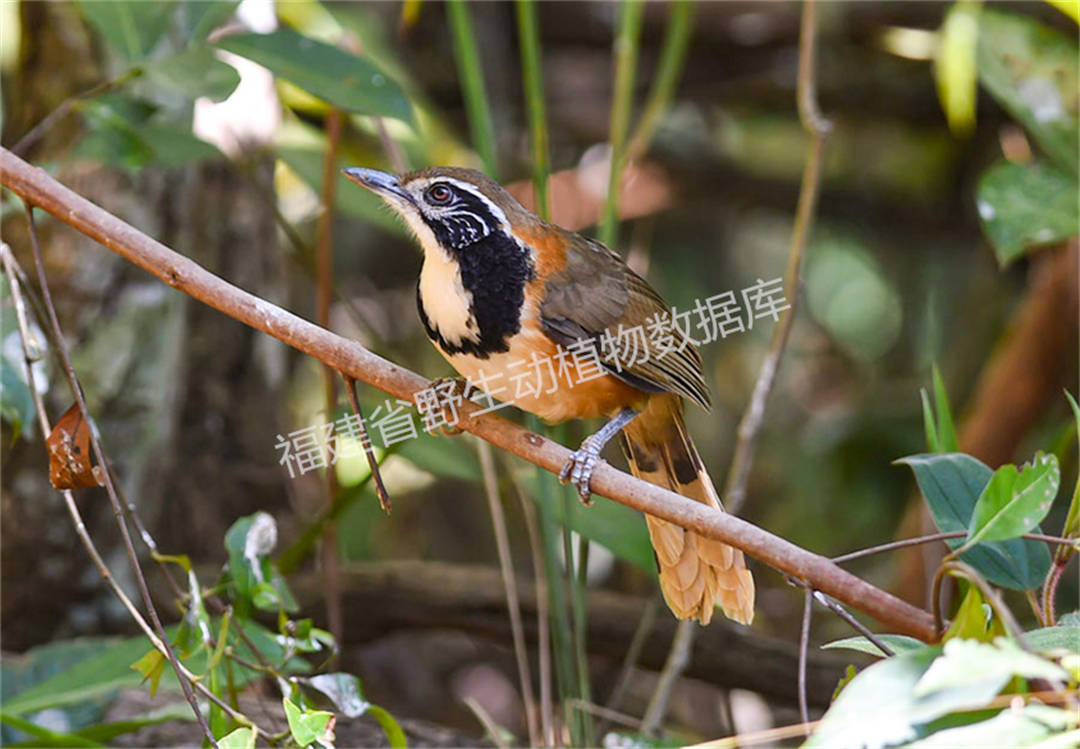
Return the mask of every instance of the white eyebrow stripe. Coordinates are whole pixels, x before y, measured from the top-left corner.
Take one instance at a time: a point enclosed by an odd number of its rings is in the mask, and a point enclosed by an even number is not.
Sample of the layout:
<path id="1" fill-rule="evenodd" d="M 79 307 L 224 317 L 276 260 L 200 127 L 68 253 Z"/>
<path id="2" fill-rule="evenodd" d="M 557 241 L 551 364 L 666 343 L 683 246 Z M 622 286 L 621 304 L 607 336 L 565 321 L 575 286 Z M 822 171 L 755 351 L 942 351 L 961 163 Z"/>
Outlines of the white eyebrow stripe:
<path id="1" fill-rule="evenodd" d="M 441 177 L 425 178 L 415 181 L 425 189 L 432 184 L 442 182 L 448 183 L 457 187 L 480 199 L 491 212 L 494 217 L 505 227 L 509 227 L 509 223 L 503 210 L 499 207 L 480 191 L 471 183 L 450 177 L 439 176 Z"/>

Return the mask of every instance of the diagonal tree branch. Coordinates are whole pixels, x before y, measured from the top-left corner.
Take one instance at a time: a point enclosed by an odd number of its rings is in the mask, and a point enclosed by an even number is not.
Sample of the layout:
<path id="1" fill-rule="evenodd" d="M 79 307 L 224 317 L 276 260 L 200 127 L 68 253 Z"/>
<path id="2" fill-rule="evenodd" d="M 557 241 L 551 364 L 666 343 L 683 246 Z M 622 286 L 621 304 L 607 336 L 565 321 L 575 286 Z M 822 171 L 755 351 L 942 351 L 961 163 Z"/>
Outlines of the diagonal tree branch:
<path id="1" fill-rule="evenodd" d="M 392 395 L 412 401 L 414 393 L 428 386 L 428 380 L 374 354 L 356 342 L 340 337 L 227 282 L 68 189 L 45 172 L 27 163 L 0 147 L 0 184 L 183 292 L 237 320 L 273 336 L 335 368 Z M 604 463 L 593 472 L 593 492 L 738 548 L 753 557 L 874 618 L 893 631 L 932 641 L 936 633 L 932 616 L 844 570 L 826 558 L 795 545 L 752 524 L 633 477 Z M 567 448 L 493 414 L 473 416 L 478 407 L 466 403 L 459 427 L 552 473 L 558 472 L 571 454 Z"/>

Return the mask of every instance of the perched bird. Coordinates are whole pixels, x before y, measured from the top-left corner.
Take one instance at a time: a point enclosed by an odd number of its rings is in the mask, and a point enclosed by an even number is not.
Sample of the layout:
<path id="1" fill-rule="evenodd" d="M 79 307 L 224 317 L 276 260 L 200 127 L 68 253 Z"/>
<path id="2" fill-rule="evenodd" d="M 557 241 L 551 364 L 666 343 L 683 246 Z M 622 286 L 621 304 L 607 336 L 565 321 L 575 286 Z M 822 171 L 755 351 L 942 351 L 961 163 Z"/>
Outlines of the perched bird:
<path id="1" fill-rule="evenodd" d="M 601 344 L 637 327 L 654 324 L 672 311 L 656 291 L 602 243 L 540 220 L 485 174 L 464 168 L 437 167 L 396 175 L 363 167 L 343 170 L 352 181 L 376 193 L 404 219 L 422 246 L 424 258 L 417 289 L 418 312 L 428 336 L 452 366 L 481 390 L 552 422 L 605 417 L 611 421 L 584 441 L 562 471 L 562 480 L 574 483 L 583 501 L 589 502 L 589 478 L 604 445 L 621 431 L 623 449 L 634 475 L 721 510 L 719 497 L 687 432 L 683 417 L 682 397 L 708 410 L 709 399 L 698 351 L 674 325 L 662 350 L 656 337 L 638 336 L 639 356 L 618 361 L 618 349 Z M 709 623 L 716 605 L 735 621 L 750 623 L 754 608 L 754 583 L 741 551 L 655 517 L 646 516 L 664 597 L 676 617 Z M 524 370 L 530 367 L 547 380 L 520 388 Z M 586 376 L 590 361 L 596 370 Z M 556 360 L 559 366 L 539 366 Z M 516 378 L 518 389 L 507 385 Z"/>

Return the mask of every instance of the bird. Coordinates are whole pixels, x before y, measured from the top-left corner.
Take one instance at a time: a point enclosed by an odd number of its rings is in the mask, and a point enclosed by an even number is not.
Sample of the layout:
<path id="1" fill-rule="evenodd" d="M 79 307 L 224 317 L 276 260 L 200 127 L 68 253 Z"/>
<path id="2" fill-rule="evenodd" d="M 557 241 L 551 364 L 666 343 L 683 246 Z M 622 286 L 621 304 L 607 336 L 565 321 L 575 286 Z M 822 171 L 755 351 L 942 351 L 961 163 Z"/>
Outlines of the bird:
<path id="1" fill-rule="evenodd" d="M 417 284 L 417 308 L 428 338 L 456 371 L 491 397 L 506 400 L 508 387 L 497 388 L 494 380 L 518 378 L 512 404 L 553 424 L 572 419 L 609 419 L 601 429 L 585 439 L 564 466 L 559 478 L 574 485 L 586 505 L 590 499 L 589 481 L 605 444 L 618 435 L 633 475 L 719 510 L 722 504 L 685 425 L 683 399 L 709 410 L 710 402 L 699 352 L 680 327 L 672 324 L 668 340 L 639 336 L 640 356 L 619 358 L 620 347 L 608 345 L 620 334 L 659 320 L 672 311 L 658 293 L 605 244 L 547 222 L 525 208 L 494 180 L 475 169 L 439 166 L 398 174 L 362 167 L 344 168 L 345 177 L 381 198 L 405 223 L 421 246 L 424 259 Z M 754 615 L 755 586 L 741 550 L 656 517 L 645 515 L 658 566 L 661 591 L 675 617 L 709 623 L 717 606 L 732 620 L 749 625 Z M 532 363 L 558 360 L 561 366 L 541 369 L 551 381 L 521 389 L 522 372 Z"/>

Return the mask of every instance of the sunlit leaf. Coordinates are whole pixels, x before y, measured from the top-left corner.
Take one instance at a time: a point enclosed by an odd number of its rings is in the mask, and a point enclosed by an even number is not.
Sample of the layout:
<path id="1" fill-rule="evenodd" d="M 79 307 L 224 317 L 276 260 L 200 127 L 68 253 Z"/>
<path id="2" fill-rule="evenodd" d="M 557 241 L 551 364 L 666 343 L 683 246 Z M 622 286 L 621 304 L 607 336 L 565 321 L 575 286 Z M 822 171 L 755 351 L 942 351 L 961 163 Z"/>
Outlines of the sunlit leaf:
<path id="1" fill-rule="evenodd" d="M 359 717 L 367 711 L 371 704 L 364 699 L 361 691 L 359 679 L 350 673 L 336 672 L 298 679 L 299 683 L 317 691 L 326 697 L 341 715 L 347 718 L 354 718 Z"/>
<path id="2" fill-rule="evenodd" d="M 327 44 L 303 36 L 289 29 L 280 29 L 268 34 L 235 34 L 220 40 L 217 46 L 263 65 L 279 77 L 348 112 L 391 117 L 407 121 L 411 120 L 411 106 L 403 90 L 390 78 L 369 61 Z"/>
<path id="3" fill-rule="evenodd" d="M 145 680 L 149 680 L 150 692 L 151 698 L 155 695 L 167 661 L 164 655 L 156 649 L 152 649 L 136 662 L 131 665 L 131 668 L 141 674 Z"/>
<path id="4" fill-rule="evenodd" d="M 982 541 L 999 541 L 1015 538 L 1037 527 L 1048 512 L 1057 493 L 1060 476 L 1056 456 L 1039 451 L 1031 463 L 1019 470 L 1011 464 L 1003 466 L 996 471 L 976 502 L 969 528 L 969 535 L 961 548 L 966 549 Z"/>
<path id="5" fill-rule="evenodd" d="M 879 657 L 887 656 L 874 643 L 864 636 L 854 636 L 829 642 L 821 645 L 821 649 L 843 649 L 861 652 Z M 878 634 L 874 636 L 896 654 L 911 651 L 923 647 L 924 643 L 914 637 L 892 634 Z"/>
<path id="6" fill-rule="evenodd" d="M 1059 167 L 1075 175 L 1080 167 L 1080 128 L 1078 124 L 1078 102 L 1080 95 L 1077 64 L 1078 52 L 1075 34 L 1070 38 L 1036 20 L 1030 15 L 988 8 L 981 14 L 978 47 L 978 71 L 980 81 L 1005 109 L 1029 131 L 1037 142 Z"/>
<path id="7" fill-rule="evenodd" d="M 1058 665 L 1047 659 L 1024 650 L 1007 638 L 998 637 L 993 644 L 971 640 L 954 639 L 945 643 L 942 656 L 935 660 L 913 689 L 914 697 L 924 697 L 936 692 L 962 686 L 982 685 L 988 691 L 987 699 L 996 694 L 1015 676 L 1031 679 L 1067 680 L 1069 675 Z M 972 707 L 976 707 L 983 703 L 977 703 Z"/>
<path id="8" fill-rule="evenodd" d="M 254 749 L 255 745 L 255 732 L 250 728 L 242 727 L 235 730 L 216 741 L 220 749 Z"/>
<path id="9" fill-rule="evenodd" d="M 925 454 L 910 456 L 895 462 L 911 466 L 937 527 L 943 532 L 968 531 L 976 501 L 993 475 L 993 471 L 975 458 L 961 453 Z M 1050 555 L 1045 543 L 1013 539 L 1008 541 L 981 543 L 963 553 L 960 558 L 971 565 L 990 581 L 995 584 L 1019 590 L 1033 589 L 1043 581 L 1050 565 Z M 950 548 L 956 549 L 962 544 L 963 538 L 946 541 Z"/>
<path id="10" fill-rule="evenodd" d="M 1080 654 L 1080 625 L 1066 626 L 1059 624 L 1058 626 L 1048 627 L 1025 632 L 1024 637 L 1026 642 L 1032 649 L 1042 652 L 1057 650 L 1066 650 L 1075 654 Z"/>
<path id="11" fill-rule="evenodd" d="M 317 742 L 326 745 L 332 745 L 334 716 L 331 712 L 309 710 L 301 708 L 287 698 L 283 698 L 283 703 L 290 731 L 293 738 L 302 748 Z"/>
<path id="12" fill-rule="evenodd" d="M 981 593 L 977 587 L 966 583 L 961 583 L 967 589 L 947 630 L 942 639 L 946 641 L 953 639 L 965 639 L 991 642 L 997 637 L 1005 634 L 1004 627 L 998 618 L 994 616 L 991 607 L 985 602 Z"/>
<path id="13" fill-rule="evenodd" d="M 992 244 L 999 262 L 1004 265 L 1024 255 L 1028 250 L 1059 242 L 1076 234 L 1080 225 L 1078 184 L 1076 178 L 1049 165 L 1040 163 L 1024 164 L 1000 161 L 982 173 L 977 188 L 977 207 L 981 224 Z"/>
<path id="14" fill-rule="evenodd" d="M 79 6 L 88 22 L 129 62 L 136 62 L 145 58 L 156 45 L 168 27 L 175 4 L 170 0 L 80 0 Z"/>
<path id="15" fill-rule="evenodd" d="M 1027 705 L 1019 710 L 1005 709 L 990 719 L 937 731 L 930 736 L 909 744 L 910 749 L 985 749 L 989 747 L 1029 747 L 1049 737 L 1052 731 L 1057 731 L 1065 727 L 1065 719 L 1056 720 L 1057 727 L 1047 724 L 1043 715 L 1031 709 L 1046 707 L 1039 705 Z M 1063 749 L 1071 744 L 1062 744 Z"/>

